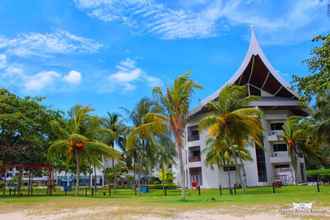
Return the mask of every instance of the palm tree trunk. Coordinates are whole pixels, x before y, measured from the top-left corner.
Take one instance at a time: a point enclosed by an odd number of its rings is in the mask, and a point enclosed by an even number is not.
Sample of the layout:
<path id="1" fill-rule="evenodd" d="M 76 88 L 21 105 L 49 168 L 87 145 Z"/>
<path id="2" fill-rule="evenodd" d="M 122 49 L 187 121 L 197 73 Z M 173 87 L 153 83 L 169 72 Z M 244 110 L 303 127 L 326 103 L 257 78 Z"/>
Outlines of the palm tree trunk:
<path id="1" fill-rule="evenodd" d="M 231 176 L 230 171 L 227 171 L 228 179 L 228 186 L 230 193 L 232 193 L 231 188 Z"/>
<path id="2" fill-rule="evenodd" d="M 133 158 L 133 185 L 135 192 L 136 190 L 136 164 L 134 156 Z"/>
<path id="3" fill-rule="evenodd" d="M 94 166 L 94 192 L 96 196 L 97 185 L 96 184 L 97 179 L 96 170 L 95 162 L 93 168 Z"/>
<path id="4" fill-rule="evenodd" d="M 239 184 L 242 185 L 243 185 L 243 181 L 242 179 L 240 165 L 239 166 L 238 161 L 236 155 L 234 157 L 235 164 L 236 176 L 236 178 L 237 176 L 239 180 Z"/>
<path id="5" fill-rule="evenodd" d="M 79 185 L 80 175 L 80 160 L 79 153 L 77 149 L 75 149 L 76 161 L 76 182 L 75 195 L 78 196 L 79 191 L 79 187 L 80 183 Z"/>
<path id="6" fill-rule="evenodd" d="M 297 157 L 296 153 L 292 151 L 290 154 L 292 167 L 293 167 L 294 177 L 294 183 L 297 184 Z"/>
<path id="7" fill-rule="evenodd" d="M 91 191 L 93 183 L 92 175 L 93 171 L 91 169 L 89 172 L 89 190 Z"/>
<path id="8" fill-rule="evenodd" d="M 186 198 L 186 194 L 185 190 L 186 186 L 186 182 L 184 167 L 182 151 L 182 146 L 179 145 L 179 143 L 176 143 L 177 152 L 178 152 L 179 161 L 180 177 L 181 194 L 182 199 L 185 200 Z"/>
<path id="9" fill-rule="evenodd" d="M 22 183 L 22 181 L 23 171 L 21 167 L 19 170 L 19 175 L 17 187 L 17 191 L 20 196 L 21 189 Z"/>
<path id="10" fill-rule="evenodd" d="M 240 162 L 242 166 L 243 180 L 243 185 L 242 183 L 243 191 L 247 190 L 246 189 L 247 185 L 247 177 L 245 167 L 242 159 L 240 157 Z"/>
<path id="11" fill-rule="evenodd" d="M 114 159 L 112 159 L 112 167 L 114 167 L 114 163 L 115 163 Z M 112 145 L 113 150 L 114 148 L 115 140 L 114 142 L 113 140 Z"/>
<path id="12" fill-rule="evenodd" d="M 29 170 L 28 185 L 28 195 L 32 195 L 32 174 L 31 170 Z"/>
<path id="13" fill-rule="evenodd" d="M 6 195 L 6 191 L 7 181 L 7 169 L 5 165 L 5 170 L 4 175 L 5 173 L 4 180 L 4 190 L 3 195 Z"/>

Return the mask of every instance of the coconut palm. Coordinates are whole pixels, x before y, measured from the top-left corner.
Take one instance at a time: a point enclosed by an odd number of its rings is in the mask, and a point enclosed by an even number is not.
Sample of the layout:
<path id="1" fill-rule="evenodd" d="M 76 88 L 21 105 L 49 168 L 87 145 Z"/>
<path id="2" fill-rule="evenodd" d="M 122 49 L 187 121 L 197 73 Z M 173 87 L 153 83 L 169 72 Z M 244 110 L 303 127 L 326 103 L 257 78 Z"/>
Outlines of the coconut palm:
<path id="1" fill-rule="evenodd" d="M 179 167 L 181 183 L 182 194 L 182 198 L 185 199 L 185 193 L 186 181 L 183 160 L 183 152 L 184 148 L 183 144 L 184 136 L 184 130 L 186 126 L 189 112 L 189 107 L 192 94 L 195 89 L 201 89 L 202 87 L 194 81 L 190 79 L 191 73 L 187 73 L 182 75 L 181 75 L 176 78 L 172 87 L 167 87 L 165 93 L 163 92 L 161 87 L 155 87 L 153 90 L 154 96 L 158 99 L 165 109 L 165 116 L 166 120 L 170 127 L 175 139 L 176 149 L 179 161 Z"/>
<path id="2" fill-rule="evenodd" d="M 130 112 L 129 116 L 133 124 L 131 128 L 127 137 L 126 146 L 128 151 L 134 158 L 134 168 L 140 170 L 138 171 L 139 179 L 140 184 L 140 178 L 141 172 L 148 174 L 153 167 L 157 164 L 157 154 L 161 138 L 166 134 L 168 130 L 163 115 L 161 114 L 162 108 L 155 102 L 149 99 L 143 98 L 137 105 L 132 112 Z"/>
<path id="3" fill-rule="evenodd" d="M 297 172 L 297 163 L 298 147 L 296 143 L 298 142 L 298 139 L 300 139 L 302 134 L 301 131 L 298 126 L 297 122 L 297 118 L 290 118 L 290 119 L 286 121 L 286 122 L 283 126 L 283 132 L 282 136 L 288 147 L 288 152 L 291 159 L 291 163 L 293 167 L 295 176 L 296 178 Z"/>
<path id="4" fill-rule="evenodd" d="M 305 155 L 309 157 L 313 157 L 320 158 L 318 154 L 319 147 L 322 142 L 318 136 L 318 131 L 319 127 L 318 127 L 317 123 L 313 117 L 308 117 L 306 118 L 298 116 L 292 116 L 287 119 L 283 126 L 283 131 L 282 138 L 286 143 L 288 148 L 288 152 L 290 157 L 292 166 L 294 171 L 294 176 L 297 177 L 298 168 L 297 170 L 298 162 L 298 157 Z"/>
<path id="5" fill-rule="evenodd" d="M 109 135 L 104 135 L 102 136 L 103 142 L 113 147 L 116 145 L 121 147 L 122 142 L 125 137 L 124 137 L 127 132 L 127 128 L 123 122 L 120 115 L 116 113 L 112 113 L 108 112 L 106 117 L 102 119 L 102 128 L 110 130 L 109 131 Z M 114 160 L 112 160 L 112 166 L 114 166 Z"/>
<path id="6" fill-rule="evenodd" d="M 243 165 L 243 161 L 252 160 L 251 156 L 246 148 L 238 145 L 233 144 L 229 138 L 214 138 L 210 137 L 206 142 L 207 148 L 204 149 L 204 153 L 206 154 L 206 163 L 211 166 L 216 165 L 219 169 L 230 166 L 235 166 L 236 173 L 236 177 L 240 179 L 241 184 L 242 182 L 240 172 L 241 167 L 239 167 Z M 227 172 L 228 176 L 228 187 L 231 188 L 231 179 L 230 172 Z"/>
<path id="7" fill-rule="evenodd" d="M 51 144 L 48 150 L 48 156 L 50 161 L 55 158 L 66 158 L 67 162 L 74 160 L 76 168 L 76 183 L 75 194 L 78 195 L 79 187 L 80 165 L 93 155 L 102 155 L 105 157 L 115 158 L 119 156 L 119 153 L 117 152 L 109 146 L 101 142 L 94 139 L 93 137 L 96 131 L 95 128 L 95 118 L 92 120 L 89 114 L 92 110 L 91 108 L 87 107 L 79 106 L 75 106 L 69 114 L 69 118 L 62 127 L 57 121 L 52 122 L 54 129 L 58 130 L 60 138 L 56 141 Z"/>
<path id="8" fill-rule="evenodd" d="M 261 146 L 261 142 L 262 126 L 260 121 L 261 115 L 261 111 L 256 108 L 248 107 L 251 102 L 256 100 L 259 98 L 252 96 L 247 96 L 247 90 L 245 86 L 232 85 L 230 86 L 226 86 L 219 94 L 217 100 L 210 102 L 207 106 L 209 113 L 202 118 L 199 125 L 200 129 L 207 129 L 208 135 L 212 138 L 217 140 L 226 139 L 230 140 L 232 146 L 237 145 L 239 149 L 243 149 L 248 141 L 254 141 L 256 144 Z M 244 187 L 245 187 L 245 183 L 241 182 Z M 241 157 L 236 159 L 241 160 Z M 244 166 L 243 171 L 244 173 Z"/>

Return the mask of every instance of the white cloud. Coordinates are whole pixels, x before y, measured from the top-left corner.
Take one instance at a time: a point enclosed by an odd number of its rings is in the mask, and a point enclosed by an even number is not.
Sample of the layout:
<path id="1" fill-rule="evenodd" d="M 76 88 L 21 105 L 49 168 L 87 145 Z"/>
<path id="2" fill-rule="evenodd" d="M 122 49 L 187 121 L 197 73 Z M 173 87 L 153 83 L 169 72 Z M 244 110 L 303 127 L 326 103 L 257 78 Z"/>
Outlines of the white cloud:
<path id="1" fill-rule="evenodd" d="M 65 74 L 56 71 L 46 70 L 37 72 L 32 74 L 27 72 L 23 67 L 16 64 L 10 64 L 3 72 L 0 76 L 0 85 L 7 88 L 15 88 L 29 94 L 33 93 L 33 94 L 42 92 L 43 95 L 47 91 L 57 91 L 69 89 L 71 85 L 78 85 L 81 80 L 81 75 L 79 71 L 72 70 Z"/>
<path id="2" fill-rule="evenodd" d="M 0 70 L 6 67 L 7 65 L 7 56 L 4 54 L 0 54 Z"/>
<path id="3" fill-rule="evenodd" d="M 54 71 L 43 71 L 31 76 L 27 76 L 23 85 L 25 90 L 29 92 L 33 92 L 40 91 L 47 87 L 52 86 L 56 79 L 60 78 L 60 74 Z"/>
<path id="4" fill-rule="evenodd" d="M 276 1 L 272 3 L 268 1 L 255 0 L 245 4 L 240 1 L 236 1 L 226 5 L 223 11 L 224 15 L 231 23 L 231 25 L 251 25 L 255 26 L 258 33 L 264 43 L 274 44 L 293 43 L 301 42 L 307 40 L 311 40 L 312 37 L 316 35 L 330 30 L 330 19 L 328 18 L 326 13 L 327 5 L 326 1 L 314 0 L 289 1 L 281 7 Z M 265 10 L 259 10 L 263 8 Z"/>
<path id="5" fill-rule="evenodd" d="M 76 5 L 82 10 L 86 11 L 91 16 L 107 22 L 118 21 L 134 28 L 135 31 L 148 32 L 159 36 L 165 39 L 186 38 L 190 38 L 194 37 L 199 38 L 215 35 L 216 21 L 220 14 L 218 10 L 214 10 L 214 6 L 218 3 L 209 4 L 206 9 L 198 12 L 178 9 L 172 9 L 163 4 L 150 0 L 75 0 Z"/>
<path id="6" fill-rule="evenodd" d="M 98 51 L 103 45 L 94 40 L 75 35 L 72 34 L 66 31 L 58 31 L 53 33 L 28 33 L 20 34 L 13 38 L 0 37 L 0 50 L 4 50 L 8 54 L 17 56 L 21 57 L 34 56 L 49 56 L 55 54 L 82 53 L 93 53 Z"/>
<path id="7" fill-rule="evenodd" d="M 121 61 L 116 67 L 116 72 L 110 75 L 109 78 L 110 87 L 112 88 L 115 87 L 121 89 L 125 91 L 131 91 L 136 89 L 138 83 L 146 83 L 148 86 L 153 87 L 161 84 L 161 80 L 158 78 L 154 76 L 152 76 L 144 72 L 141 68 L 137 67 L 136 63 L 137 62 L 129 58 L 125 58 L 127 59 Z"/>
<path id="8" fill-rule="evenodd" d="M 73 70 L 68 73 L 69 74 L 64 75 L 63 79 L 67 82 L 71 84 L 78 85 L 80 84 L 81 80 L 82 76 L 81 78 L 81 73 L 77 71 Z"/>
<path id="9" fill-rule="evenodd" d="M 265 38 L 270 43 L 278 43 L 299 42 L 310 39 L 313 35 L 330 30 L 330 20 L 327 16 L 327 1 L 315 0 L 286 1 L 280 4 L 276 1 L 252 0 L 179 0 L 176 5 L 166 1 L 161 2 L 156 0 L 74 0 L 77 7 L 86 12 L 89 16 L 94 17 L 106 22 L 119 22 L 126 25 L 135 31 L 143 33 L 146 32 L 164 39 L 193 38 L 205 38 L 215 36 L 225 31 L 228 31 L 228 27 L 254 25 L 264 41 Z"/>

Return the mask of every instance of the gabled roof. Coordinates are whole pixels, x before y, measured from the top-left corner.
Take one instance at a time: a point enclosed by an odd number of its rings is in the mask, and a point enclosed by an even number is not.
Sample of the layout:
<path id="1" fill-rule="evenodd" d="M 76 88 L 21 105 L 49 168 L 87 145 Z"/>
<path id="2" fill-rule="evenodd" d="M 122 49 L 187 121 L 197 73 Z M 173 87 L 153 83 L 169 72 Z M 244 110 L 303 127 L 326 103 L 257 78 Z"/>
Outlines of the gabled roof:
<path id="1" fill-rule="evenodd" d="M 234 75 L 221 87 L 214 93 L 203 100 L 202 100 L 200 105 L 191 112 L 191 115 L 193 115 L 201 110 L 208 103 L 216 99 L 219 93 L 225 86 L 234 84 L 245 85 L 249 85 L 249 90 L 255 88 L 259 90 L 262 90 L 273 96 L 282 97 L 298 100 L 298 95 L 291 89 L 289 84 L 281 77 L 273 67 L 264 54 L 257 40 L 254 29 L 251 27 L 251 35 L 249 48 L 241 65 Z"/>

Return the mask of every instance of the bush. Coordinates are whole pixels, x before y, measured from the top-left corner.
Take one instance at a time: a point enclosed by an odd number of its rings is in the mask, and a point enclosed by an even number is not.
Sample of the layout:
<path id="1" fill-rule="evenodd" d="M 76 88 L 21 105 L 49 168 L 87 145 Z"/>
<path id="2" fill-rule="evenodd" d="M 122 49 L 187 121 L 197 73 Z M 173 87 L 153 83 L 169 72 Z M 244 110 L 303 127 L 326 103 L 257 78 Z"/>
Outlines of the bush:
<path id="1" fill-rule="evenodd" d="M 316 170 L 308 170 L 307 173 L 307 177 L 309 181 L 317 181 L 318 179 L 323 182 L 330 182 L 330 169 L 320 169 Z"/>
<path id="2" fill-rule="evenodd" d="M 168 189 L 175 189 L 178 187 L 173 183 L 169 183 L 167 184 L 163 184 L 165 185 L 159 184 L 152 184 L 148 185 L 149 189 L 163 189 L 163 187 L 166 187 Z"/>

